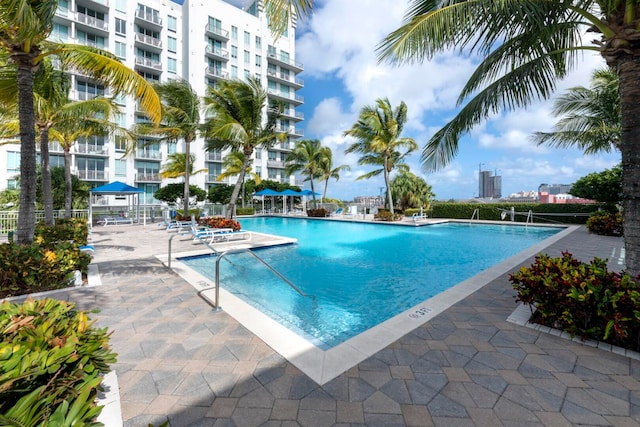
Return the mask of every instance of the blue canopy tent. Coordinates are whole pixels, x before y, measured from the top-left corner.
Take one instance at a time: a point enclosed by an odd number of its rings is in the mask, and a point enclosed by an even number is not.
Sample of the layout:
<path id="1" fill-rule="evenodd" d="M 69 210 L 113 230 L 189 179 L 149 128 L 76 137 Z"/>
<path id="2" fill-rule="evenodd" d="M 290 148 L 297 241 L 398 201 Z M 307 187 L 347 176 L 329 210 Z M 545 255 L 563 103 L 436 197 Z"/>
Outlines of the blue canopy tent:
<path id="1" fill-rule="evenodd" d="M 145 191 L 119 181 L 115 181 L 108 184 L 94 188 L 89 191 L 89 206 L 88 211 L 89 226 L 92 227 L 92 214 L 93 196 L 102 195 L 124 195 L 130 197 L 129 205 L 133 205 L 131 201 L 132 196 L 136 205 L 136 219 L 138 222 L 140 215 L 140 205 L 139 194 Z"/>
<path id="2" fill-rule="evenodd" d="M 264 206 L 264 196 L 278 196 L 281 194 L 280 193 L 272 189 L 264 189 L 259 191 L 254 194 L 256 196 L 262 196 L 262 209 L 263 213 L 265 211 Z"/>

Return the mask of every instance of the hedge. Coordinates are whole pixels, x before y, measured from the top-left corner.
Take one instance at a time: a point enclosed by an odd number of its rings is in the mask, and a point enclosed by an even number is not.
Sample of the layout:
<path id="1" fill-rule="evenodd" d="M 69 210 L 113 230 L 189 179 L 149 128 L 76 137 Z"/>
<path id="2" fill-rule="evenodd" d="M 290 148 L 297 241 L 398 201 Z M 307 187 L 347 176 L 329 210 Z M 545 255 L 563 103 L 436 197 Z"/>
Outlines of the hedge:
<path id="1" fill-rule="evenodd" d="M 515 211 L 523 213 L 515 216 L 515 220 L 519 222 L 526 222 L 526 213 L 532 211 L 535 223 L 554 223 L 585 224 L 589 214 L 598 210 L 601 205 L 593 204 L 551 204 L 529 203 L 456 203 L 436 202 L 432 204 L 432 208 L 429 214 L 433 218 L 470 219 L 477 208 L 479 211 L 479 219 L 484 220 L 510 221 L 510 216 L 509 211 L 513 207 Z M 556 215 L 551 215 L 545 216 L 544 213 L 551 214 L 567 214 L 566 216 Z M 502 213 L 507 210 L 505 219 L 502 219 Z M 583 214 L 581 215 L 569 215 L 571 214 Z"/>

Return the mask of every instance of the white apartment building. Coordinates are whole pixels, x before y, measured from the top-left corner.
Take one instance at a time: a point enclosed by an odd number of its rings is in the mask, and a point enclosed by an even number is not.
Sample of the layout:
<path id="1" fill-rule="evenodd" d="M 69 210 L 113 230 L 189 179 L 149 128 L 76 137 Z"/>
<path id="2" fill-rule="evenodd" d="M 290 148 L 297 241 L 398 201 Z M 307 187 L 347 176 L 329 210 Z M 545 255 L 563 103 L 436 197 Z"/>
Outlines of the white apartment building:
<path id="1" fill-rule="evenodd" d="M 243 79 L 251 75 L 259 78 L 268 92 L 270 100 L 285 102 L 286 108 L 278 129 L 288 133 L 288 139 L 268 150 L 255 150 L 253 170 L 263 178 L 293 184 L 296 177 L 284 175 L 285 157 L 303 132 L 296 126 L 304 117 L 295 109 L 303 103 L 303 98 L 295 93 L 304 86 L 298 75 L 304 68 L 295 61 L 295 19 L 284 34 L 276 40 L 272 35 L 260 0 L 243 10 L 222 0 L 185 0 L 182 5 L 169 0 L 60 0 L 50 40 L 96 46 L 114 53 L 127 65 L 151 82 L 165 82 L 172 79 L 186 79 L 200 96 L 205 96 L 207 87 L 222 79 Z M 93 137 L 77 141 L 72 150 L 72 173 L 95 187 L 117 180 L 144 190 L 144 203 L 154 203 L 153 194 L 163 185 L 177 180 L 161 180 L 159 173 L 169 153 L 184 152 L 184 141 L 153 143 L 152 139 L 140 141 L 136 152 L 124 157 L 126 141 L 111 137 Z M 189 182 L 206 190 L 213 185 L 235 183 L 235 178 L 219 182 L 216 177 L 221 173 L 225 152 L 205 152 L 203 139 L 199 138 L 190 148 L 196 159 L 193 170 L 206 169 L 207 173 L 192 175 Z M 20 145 L 0 145 L 0 190 L 15 187 L 20 165 Z M 73 73 L 70 99 L 81 100 L 100 95 L 109 95 L 109 89 L 80 73 Z M 132 98 L 122 98 L 117 100 L 121 108 L 117 123 L 127 128 L 147 119 Z M 64 162 L 61 147 L 52 142 L 50 149 L 51 166 L 62 166 Z"/>

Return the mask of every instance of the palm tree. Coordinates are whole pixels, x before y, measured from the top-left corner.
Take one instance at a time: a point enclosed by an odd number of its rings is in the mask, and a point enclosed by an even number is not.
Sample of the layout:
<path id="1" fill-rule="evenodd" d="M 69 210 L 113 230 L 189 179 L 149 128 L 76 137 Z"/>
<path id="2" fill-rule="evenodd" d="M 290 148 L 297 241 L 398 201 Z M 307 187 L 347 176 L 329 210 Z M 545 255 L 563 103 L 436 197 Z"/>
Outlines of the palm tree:
<path id="1" fill-rule="evenodd" d="M 224 149 L 229 148 L 234 151 L 241 151 L 244 156 L 244 161 L 238 175 L 226 214 L 228 218 L 233 218 L 236 204 L 244 177 L 251 160 L 255 147 L 268 147 L 277 141 L 285 138 L 286 134 L 276 132 L 276 126 L 281 114 L 281 108 L 267 108 L 267 120 L 263 124 L 263 113 L 267 100 L 267 95 L 259 80 L 250 77 L 246 82 L 238 80 L 225 80 L 220 82 L 216 88 L 210 88 L 208 94 L 204 100 L 209 116 L 205 124 L 206 144 L 206 150 Z"/>
<path id="2" fill-rule="evenodd" d="M 433 199 L 432 189 L 423 178 L 419 177 L 408 171 L 403 171 L 392 179 L 391 183 L 393 198 L 398 201 L 403 210 L 410 208 L 423 208 L 428 210 Z"/>
<path id="3" fill-rule="evenodd" d="M 621 116 L 618 77 L 612 69 L 599 69 L 594 71 L 591 83 L 591 88 L 579 87 L 570 88 L 566 93 L 555 100 L 553 111 L 554 116 L 563 117 L 554 125 L 553 132 L 536 132 L 532 139 L 539 145 L 546 144 L 560 148 L 567 148 L 575 146 L 583 150 L 585 154 L 595 154 L 620 149 L 621 130 L 620 125 Z"/>
<path id="4" fill-rule="evenodd" d="M 315 210 L 317 207 L 313 179 L 322 177 L 321 165 L 323 153 L 320 141 L 316 139 L 314 140 L 304 140 L 297 142 L 296 146 L 288 155 L 286 159 L 287 163 L 285 170 L 285 174 L 290 175 L 300 171 L 302 175 L 306 177 L 305 181 L 309 181 L 311 186 L 313 205 Z"/>
<path id="5" fill-rule="evenodd" d="M 387 36 L 378 46 L 380 59 L 397 63 L 422 61 L 451 48 L 469 53 L 477 52 L 484 58 L 466 83 L 459 98 L 459 105 L 464 104 L 456 116 L 429 140 L 422 153 L 423 168 L 432 170 L 446 165 L 457 154 L 460 137 L 496 112 L 524 107 L 539 99 L 548 99 L 555 89 L 558 80 L 566 76 L 570 69 L 577 65 L 583 51 L 600 52 L 609 67 L 617 74 L 619 82 L 621 114 L 621 131 L 620 146 L 623 168 L 623 213 L 627 271 L 633 278 L 640 274 L 640 185 L 640 148 L 637 143 L 640 137 L 640 93 L 637 89 L 637 82 L 640 77 L 640 46 L 636 41 L 640 35 L 640 4 L 635 0 L 577 0 L 555 1 L 525 0 L 478 0 L 434 2 L 429 0 L 412 0 L 402 26 Z M 588 38 L 591 43 L 582 43 L 585 28 L 600 35 L 599 39 Z"/>
<path id="6" fill-rule="evenodd" d="M 239 175 L 245 162 L 245 156 L 243 152 L 239 151 L 234 151 L 225 156 L 223 163 L 224 171 L 215 178 L 219 181 L 223 180 L 229 177 Z M 252 171 L 251 162 L 249 162 L 245 172 L 245 178 L 247 174 L 254 180 L 256 185 L 260 184 L 261 180 L 260 176 Z M 242 207 L 245 208 L 245 179 L 242 180 Z"/>
<path id="7" fill-rule="evenodd" d="M 176 178 L 185 176 L 187 168 L 186 153 L 174 153 L 169 155 L 166 163 L 160 171 L 160 178 Z M 194 171 L 193 168 L 193 164 L 195 161 L 195 156 L 191 153 L 188 164 L 189 170 L 188 174 L 191 176 L 199 173 L 208 172 L 205 168 Z"/>
<path id="8" fill-rule="evenodd" d="M 70 44 L 56 43 L 46 40 L 53 28 L 53 18 L 58 5 L 58 0 L 0 0 L 0 48 L 9 58 L 0 68 L 2 79 L 0 86 L 0 96 L 3 102 L 13 102 L 17 93 L 20 128 L 21 152 L 21 180 L 19 218 L 16 233 L 16 242 L 26 244 L 32 242 L 35 228 L 36 168 L 36 147 L 34 97 L 34 73 L 46 57 L 55 56 L 64 67 L 71 66 L 86 73 L 109 86 L 116 92 L 122 92 L 133 95 L 140 99 L 140 105 L 150 116 L 154 122 L 158 123 L 160 115 L 160 101 L 151 85 L 135 72 L 124 65 L 111 53 L 91 47 Z"/>
<path id="9" fill-rule="evenodd" d="M 200 126 L 200 118 L 201 100 L 188 81 L 184 80 L 172 80 L 166 83 L 154 85 L 155 89 L 162 101 L 162 123 L 158 126 L 152 126 L 148 124 L 141 124 L 134 127 L 135 134 L 160 136 L 160 140 L 169 140 L 173 141 L 183 139 L 185 143 L 185 155 L 183 159 L 185 162 L 184 187 L 183 208 L 186 216 L 189 212 L 189 181 L 191 168 L 190 163 L 193 158 L 190 147 L 192 142 L 197 138 Z"/>
<path id="10" fill-rule="evenodd" d="M 322 197 L 321 202 L 323 203 L 326 196 L 328 185 L 329 179 L 334 178 L 337 182 L 340 177 L 340 172 L 345 171 L 350 171 L 351 169 L 349 165 L 341 165 L 334 168 L 333 165 L 333 158 L 332 151 L 330 147 L 325 146 L 320 148 L 322 152 L 319 166 L 321 173 L 320 179 L 324 181 L 324 188 Z"/>
<path id="11" fill-rule="evenodd" d="M 359 118 L 352 128 L 344 132 L 344 136 L 353 136 L 357 141 L 348 148 L 344 153 L 359 153 L 363 154 L 358 163 L 364 165 L 378 165 L 383 167 L 379 170 L 375 170 L 356 179 L 368 179 L 383 172 L 386 188 L 387 201 L 390 213 L 394 213 L 390 182 L 390 175 L 394 168 L 403 163 L 406 155 L 418 149 L 417 143 L 411 138 L 406 137 L 400 138 L 407 118 L 407 105 L 403 102 L 394 110 L 391 105 L 389 99 L 377 99 L 375 106 L 366 106 L 362 108 Z M 402 154 L 398 149 L 407 149 Z"/>

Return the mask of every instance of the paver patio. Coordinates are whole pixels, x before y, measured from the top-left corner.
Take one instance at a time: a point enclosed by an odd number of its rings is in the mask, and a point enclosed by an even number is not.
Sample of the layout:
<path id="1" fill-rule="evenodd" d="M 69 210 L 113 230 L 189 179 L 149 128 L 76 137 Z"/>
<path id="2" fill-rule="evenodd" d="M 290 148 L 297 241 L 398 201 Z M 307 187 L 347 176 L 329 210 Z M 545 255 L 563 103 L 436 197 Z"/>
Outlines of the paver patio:
<path id="1" fill-rule="evenodd" d="M 110 341 L 119 358 L 114 367 L 118 378 L 124 426 L 157 426 L 168 419 L 172 427 L 187 426 L 501 426 L 640 425 L 640 361 L 511 323 L 506 320 L 517 306 L 507 274 L 498 278 L 376 354 L 321 387 L 223 311 L 214 312 L 191 285 L 160 263 L 155 256 L 167 252 L 167 232 L 152 224 L 96 228 L 93 233 L 94 263 L 99 269 L 102 286 L 72 289 L 55 295 L 76 302 L 81 309 L 100 309 L 91 317 L 114 332 Z M 596 256 L 609 259 L 609 267 L 620 271 L 621 238 L 592 236 L 582 227 L 548 248 L 545 252 L 556 257 L 565 249 L 586 262 Z M 175 250 L 193 250 L 193 242 L 176 238 L 173 243 Z"/>

